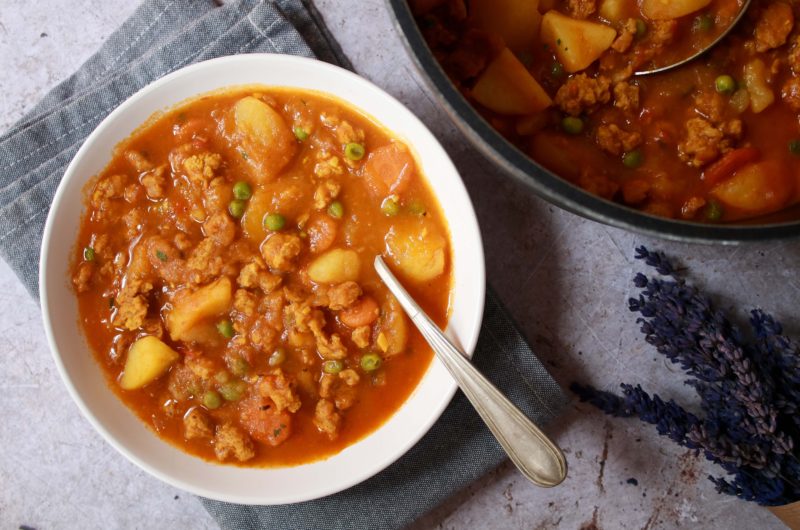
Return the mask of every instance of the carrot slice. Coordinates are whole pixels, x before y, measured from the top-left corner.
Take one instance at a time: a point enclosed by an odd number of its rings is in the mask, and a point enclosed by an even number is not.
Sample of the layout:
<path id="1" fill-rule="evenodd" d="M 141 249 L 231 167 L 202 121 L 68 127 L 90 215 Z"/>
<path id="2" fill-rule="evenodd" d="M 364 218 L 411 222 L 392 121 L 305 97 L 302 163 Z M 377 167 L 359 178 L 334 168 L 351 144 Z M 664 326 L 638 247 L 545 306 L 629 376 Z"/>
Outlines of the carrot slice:
<path id="1" fill-rule="evenodd" d="M 757 160 L 760 156 L 760 152 L 757 148 L 751 147 L 744 147 L 729 152 L 716 162 L 707 168 L 701 175 L 701 180 L 710 186 L 713 186 L 733 176 L 734 173 L 744 166 Z"/>

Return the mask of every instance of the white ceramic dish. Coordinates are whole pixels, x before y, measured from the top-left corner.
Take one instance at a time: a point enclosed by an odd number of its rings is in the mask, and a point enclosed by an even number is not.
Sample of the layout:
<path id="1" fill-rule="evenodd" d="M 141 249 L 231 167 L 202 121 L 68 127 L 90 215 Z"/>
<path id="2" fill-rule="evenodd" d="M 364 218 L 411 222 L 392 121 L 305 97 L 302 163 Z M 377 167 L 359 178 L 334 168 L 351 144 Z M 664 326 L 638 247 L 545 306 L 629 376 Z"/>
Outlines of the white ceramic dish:
<path id="1" fill-rule="evenodd" d="M 299 502 L 335 493 L 373 476 L 401 456 L 427 432 L 452 398 L 456 386 L 442 365 L 435 360 L 409 399 L 383 426 L 362 440 L 326 460 L 289 468 L 244 468 L 214 464 L 189 455 L 156 437 L 108 388 L 102 372 L 90 352 L 78 325 L 77 302 L 69 284 L 68 266 L 83 208 L 82 186 L 108 164 L 113 148 L 156 112 L 194 96 L 228 86 L 248 84 L 294 87 L 329 93 L 363 110 L 413 147 L 448 221 L 453 245 L 454 271 L 453 313 L 446 333 L 471 354 L 476 344 L 483 311 L 485 288 L 484 256 L 475 214 L 461 179 L 444 150 L 423 124 L 404 106 L 371 83 L 350 72 L 319 61 L 283 55 L 253 54 L 221 58 L 183 68 L 145 87 L 114 110 L 87 139 L 70 164 L 56 192 L 45 227 L 41 252 L 40 275 L 41 303 L 46 334 L 61 378 L 84 415 L 112 446 L 137 465 L 163 481 L 195 494 L 228 502 L 266 505 Z"/>

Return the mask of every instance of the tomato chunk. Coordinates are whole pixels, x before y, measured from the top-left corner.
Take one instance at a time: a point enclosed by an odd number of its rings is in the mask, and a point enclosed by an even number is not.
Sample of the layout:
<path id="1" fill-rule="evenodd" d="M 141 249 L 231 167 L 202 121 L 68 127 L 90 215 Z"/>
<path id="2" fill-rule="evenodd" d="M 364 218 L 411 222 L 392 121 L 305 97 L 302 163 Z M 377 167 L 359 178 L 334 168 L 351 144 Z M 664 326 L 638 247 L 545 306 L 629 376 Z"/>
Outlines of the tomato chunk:
<path id="1" fill-rule="evenodd" d="M 397 143 L 392 143 L 376 149 L 370 153 L 364 167 L 364 174 L 372 190 L 379 196 L 385 196 L 392 193 L 400 195 L 408 186 L 414 173 L 414 158 L 404 145 Z"/>
<path id="2" fill-rule="evenodd" d="M 707 168 L 702 174 L 701 179 L 711 187 L 733 176 L 736 171 L 746 165 L 757 160 L 760 156 L 760 152 L 757 148 L 751 147 L 744 147 L 729 152 L 722 158 Z"/>

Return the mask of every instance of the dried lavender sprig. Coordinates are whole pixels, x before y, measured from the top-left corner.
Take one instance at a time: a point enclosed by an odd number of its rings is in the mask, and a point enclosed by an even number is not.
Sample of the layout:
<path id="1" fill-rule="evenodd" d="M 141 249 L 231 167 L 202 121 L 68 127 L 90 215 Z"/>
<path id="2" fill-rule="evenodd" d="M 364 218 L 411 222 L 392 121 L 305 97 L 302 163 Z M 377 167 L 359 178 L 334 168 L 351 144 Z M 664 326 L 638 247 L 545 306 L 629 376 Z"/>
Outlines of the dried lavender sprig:
<path id="1" fill-rule="evenodd" d="M 725 468 L 734 477 L 730 480 L 711 476 L 707 477 L 716 485 L 718 492 L 737 496 L 745 500 L 754 501 L 767 506 L 779 506 L 796 502 L 800 497 L 800 483 L 798 479 L 800 475 L 800 464 L 797 460 L 784 456 L 785 461 L 780 466 L 780 472 L 772 474 L 760 472 L 746 467 L 734 468 Z"/>
<path id="2" fill-rule="evenodd" d="M 683 283 L 647 278 L 638 273 L 634 281 L 642 290 L 640 297 L 629 301 L 630 310 L 641 312 L 645 319 L 639 319 L 647 342 L 652 344 L 671 361 L 677 363 L 692 376 L 706 382 L 717 383 L 727 382 L 732 392 L 740 398 L 730 406 L 741 406 L 737 414 L 742 421 L 732 425 L 734 429 L 742 431 L 741 435 L 772 436 L 776 427 L 777 411 L 771 404 L 772 389 L 750 358 L 750 354 L 741 345 L 741 334 L 727 319 L 722 312 L 714 310 L 709 299 L 702 296 L 696 288 Z M 659 266 L 665 267 L 663 257 Z"/>
<path id="3" fill-rule="evenodd" d="M 591 387 L 582 385 L 574 382 L 570 387 L 573 392 L 578 395 L 579 399 L 589 403 L 600 409 L 607 414 L 617 417 L 629 417 L 637 415 L 636 411 L 627 403 L 626 399 L 612 393 L 595 389 Z"/>
<path id="4" fill-rule="evenodd" d="M 756 468 L 764 468 L 767 464 L 769 451 L 767 447 L 752 447 L 746 444 L 736 444 L 725 434 L 724 429 L 710 429 L 694 415 L 688 412 L 672 400 L 664 401 L 657 395 L 651 396 L 638 385 L 634 386 L 622 384 L 623 396 L 574 383 L 570 387 L 582 401 L 588 402 L 610 415 L 618 417 L 628 417 L 635 416 L 648 423 L 655 425 L 659 434 L 668 437 L 680 445 L 692 449 L 703 449 L 708 459 L 719 464 L 735 463 L 737 466 L 746 465 Z"/>
<path id="5" fill-rule="evenodd" d="M 770 372 L 775 382 L 775 397 L 776 405 L 782 414 L 789 418 L 795 431 L 795 437 L 800 433 L 800 347 L 794 342 L 783 334 L 783 326 L 771 316 L 760 310 L 752 310 L 750 321 L 755 334 L 755 346 L 760 353 L 763 369 Z"/>
<path id="6" fill-rule="evenodd" d="M 645 246 L 640 246 L 635 249 L 635 259 L 643 260 L 647 265 L 656 269 L 661 274 L 665 276 L 671 276 L 678 279 L 676 270 L 670 261 L 662 251 L 649 251 Z"/>
<path id="7" fill-rule="evenodd" d="M 683 409 L 672 400 L 665 402 L 657 395 L 651 397 L 638 385 L 634 387 L 630 385 L 622 384 L 623 397 L 608 392 L 596 390 L 591 387 L 573 383 L 570 387 L 572 391 L 576 393 L 582 401 L 588 402 L 599 408 L 608 414 L 619 417 L 626 417 L 637 416 L 643 421 L 656 425 L 658 433 L 671 439 L 680 445 L 693 449 L 697 449 L 701 447 L 690 439 L 687 435 L 692 427 L 698 425 L 700 421 L 697 417 Z"/>
<path id="8" fill-rule="evenodd" d="M 732 479 L 711 478 L 720 491 L 768 505 L 786 504 L 800 499 L 800 462 L 795 454 L 796 441 L 800 440 L 797 413 L 800 401 L 800 358 L 797 346 L 782 334 L 781 325 L 760 311 L 753 312 L 751 320 L 757 339 L 755 345 L 748 344 L 738 329 L 730 323 L 724 313 L 713 309 L 710 299 L 701 295 L 696 288 L 686 285 L 664 254 L 641 247 L 636 249 L 636 257 L 676 281 L 652 280 L 639 273 L 633 281 L 643 294 L 629 302 L 631 309 L 640 312 L 644 318 L 638 319 L 647 340 L 672 361 L 680 364 L 694 379 L 689 381 L 701 398 L 706 417 L 701 421 L 671 401 L 666 403 L 657 396 L 650 397 L 640 387 L 624 386 L 624 398 L 578 385 L 572 386 L 582 398 L 617 416 L 637 415 L 644 420 L 657 425 L 658 431 L 685 446 L 702 448 L 706 457 L 715 462 L 732 475 Z"/>

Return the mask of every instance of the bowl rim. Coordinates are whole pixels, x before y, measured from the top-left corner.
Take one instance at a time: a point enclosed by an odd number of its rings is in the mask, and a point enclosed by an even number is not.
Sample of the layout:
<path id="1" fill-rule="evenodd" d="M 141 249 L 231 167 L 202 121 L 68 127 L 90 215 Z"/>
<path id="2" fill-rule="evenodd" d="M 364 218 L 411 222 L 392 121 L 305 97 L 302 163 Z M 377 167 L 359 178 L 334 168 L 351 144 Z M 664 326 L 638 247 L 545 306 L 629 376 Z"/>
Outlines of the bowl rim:
<path id="1" fill-rule="evenodd" d="M 605 224 L 657 238 L 690 243 L 713 244 L 733 244 L 774 239 L 800 238 L 800 220 L 759 225 L 737 224 L 711 225 L 654 216 L 591 194 L 561 178 L 525 154 L 496 131 L 472 106 L 450 80 L 435 58 L 417 25 L 406 0 L 387 0 L 392 11 L 394 27 L 423 80 L 459 130 L 492 162 L 543 199 L 579 216 Z"/>
<path id="2" fill-rule="evenodd" d="M 474 300 L 466 300 L 474 308 L 465 316 L 470 319 L 463 324 L 463 334 L 458 337 L 466 355 L 471 356 L 476 348 L 484 311 L 486 290 L 485 258 L 482 238 L 473 204 L 457 169 L 447 153 L 427 126 L 399 100 L 370 81 L 344 68 L 316 59 L 285 54 L 254 53 L 219 57 L 186 66 L 153 81 L 127 98 L 97 125 L 87 137 L 67 167 L 54 195 L 46 221 L 40 248 L 39 279 L 40 306 L 47 343 L 62 381 L 82 414 L 103 439 L 132 463 L 149 474 L 177 488 L 210 499 L 240 504 L 270 505 L 289 504 L 313 500 L 340 492 L 376 475 L 405 455 L 431 428 L 450 403 L 458 385 L 449 375 L 435 404 L 417 430 L 409 436 L 401 448 L 377 465 L 366 467 L 359 473 L 357 469 L 349 470 L 349 476 L 333 486 L 309 487 L 305 495 L 274 496 L 267 500 L 260 496 L 234 496 L 179 478 L 140 458 L 124 442 L 109 431 L 82 397 L 60 354 L 51 317 L 50 285 L 47 272 L 50 261 L 49 245 L 56 225 L 56 215 L 67 191 L 67 182 L 80 178 L 75 169 L 106 130 L 110 129 L 121 115 L 152 93 L 162 90 L 176 80 L 204 69 L 211 69 L 225 63 L 259 63 L 263 67 L 266 63 L 284 62 L 291 66 L 319 69 L 332 76 L 339 76 L 355 86 L 375 94 L 422 132 L 424 136 L 414 141 L 407 139 L 413 150 L 415 145 L 429 144 L 432 151 L 430 157 L 439 160 L 455 178 L 450 184 L 459 206 L 464 208 L 458 221 L 473 236 L 464 244 L 478 259 L 470 265 L 472 271 L 471 280 L 476 281 L 473 291 Z M 311 466 L 334 458 L 380 431 L 405 407 L 430 374 L 446 369 L 434 355 L 418 384 L 396 411 L 374 430 L 347 446 L 339 452 L 324 458 L 289 468 Z M 357 104 L 323 89 L 293 87 L 315 91 L 347 104 L 388 129 L 381 120 Z M 263 467 L 227 466 L 188 455 L 206 465 L 267 473 L 274 468 Z M 244 86 L 238 82 L 208 91 L 200 91 L 180 101 L 187 101 L 201 94 L 212 93 L 226 86 Z M 271 84 L 253 81 L 253 85 L 293 88 L 289 85 Z M 159 437 L 147 427 L 153 437 L 171 447 L 175 446 Z M 131 410 L 109 389 L 105 389 L 129 411 Z M 454 221 L 445 217 L 451 232 Z M 82 185 L 94 176 L 85 176 Z M 451 329 L 452 315 L 446 330 Z"/>

